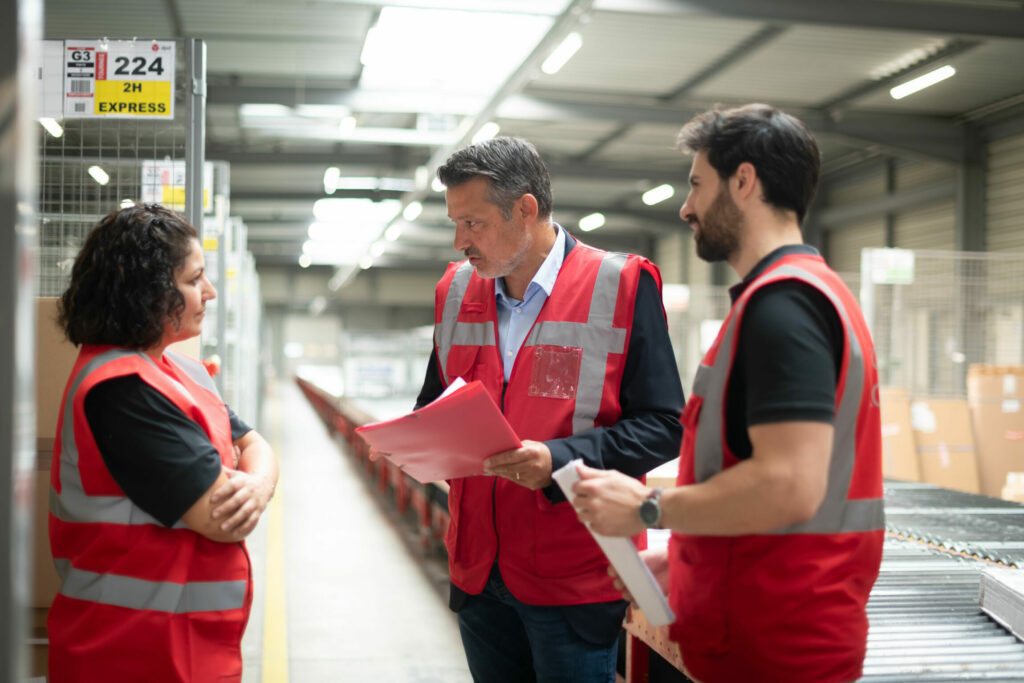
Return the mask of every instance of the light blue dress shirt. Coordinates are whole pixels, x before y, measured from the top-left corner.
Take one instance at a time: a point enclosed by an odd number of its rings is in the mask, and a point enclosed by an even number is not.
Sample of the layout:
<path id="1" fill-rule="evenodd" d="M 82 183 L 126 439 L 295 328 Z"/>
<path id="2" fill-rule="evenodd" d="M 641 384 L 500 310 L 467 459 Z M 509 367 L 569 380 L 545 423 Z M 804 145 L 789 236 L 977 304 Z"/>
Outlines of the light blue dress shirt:
<path id="1" fill-rule="evenodd" d="M 495 291 L 497 306 L 498 330 L 498 343 L 503 363 L 504 377 L 508 382 L 517 355 L 547 298 L 551 293 L 564 259 L 566 236 L 563 228 L 555 222 L 554 226 L 557 231 L 555 243 L 528 286 L 522 301 L 507 296 L 503 277 L 495 279 Z"/>

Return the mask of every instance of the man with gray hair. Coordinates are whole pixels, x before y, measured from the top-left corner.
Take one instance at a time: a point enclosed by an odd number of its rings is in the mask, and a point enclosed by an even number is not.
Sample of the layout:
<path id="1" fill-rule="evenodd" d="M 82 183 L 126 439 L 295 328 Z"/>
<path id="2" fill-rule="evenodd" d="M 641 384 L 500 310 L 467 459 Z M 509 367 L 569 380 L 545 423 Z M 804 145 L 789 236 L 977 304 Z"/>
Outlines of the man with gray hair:
<path id="1" fill-rule="evenodd" d="M 523 447 L 491 456 L 484 464 L 487 475 L 449 481 L 450 528 L 445 540 L 449 556 L 452 609 L 456 611 L 471 673 L 476 681 L 614 681 L 618 635 L 626 607 L 607 572 L 607 559 L 551 479 L 552 471 L 578 457 L 594 468 L 614 469 L 636 478 L 677 455 L 681 440 L 679 419 L 684 399 L 667 330 L 658 268 L 640 256 L 604 252 L 579 242 L 552 220 L 552 196 L 547 169 L 533 145 L 523 139 L 500 137 L 456 151 L 436 173 L 446 188 L 447 213 L 455 225 L 454 245 L 467 259 L 450 265 L 436 288 L 434 349 L 417 406 L 431 402 L 455 377 L 481 381 L 520 437 Z"/>

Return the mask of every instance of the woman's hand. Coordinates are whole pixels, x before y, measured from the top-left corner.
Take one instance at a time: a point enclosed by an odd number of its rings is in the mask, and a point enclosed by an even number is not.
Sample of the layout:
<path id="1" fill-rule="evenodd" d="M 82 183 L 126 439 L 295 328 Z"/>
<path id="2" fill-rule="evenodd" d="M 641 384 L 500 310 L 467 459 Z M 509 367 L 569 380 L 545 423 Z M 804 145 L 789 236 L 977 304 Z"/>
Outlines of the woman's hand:
<path id="1" fill-rule="evenodd" d="M 213 492 L 210 501 L 213 508 L 211 515 L 218 523 L 221 530 L 240 540 L 252 532 L 273 495 L 274 487 L 268 478 L 238 470 L 225 469 L 229 479 Z"/>

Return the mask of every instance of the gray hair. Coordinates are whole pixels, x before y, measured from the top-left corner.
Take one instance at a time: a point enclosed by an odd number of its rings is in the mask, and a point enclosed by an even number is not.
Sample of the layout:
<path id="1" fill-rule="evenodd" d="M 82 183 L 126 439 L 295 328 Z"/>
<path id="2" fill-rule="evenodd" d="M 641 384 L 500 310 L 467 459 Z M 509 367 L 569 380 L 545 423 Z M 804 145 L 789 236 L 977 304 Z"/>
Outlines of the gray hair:
<path id="1" fill-rule="evenodd" d="M 498 137 L 465 147 L 453 153 L 442 166 L 437 169 L 437 177 L 446 187 L 456 187 L 477 177 L 489 178 L 488 200 L 499 208 L 506 219 L 510 219 L 514 203 L 525 194 L 532 194 L 538 201 L 538 216 L 544 220 L 552 214 L 552 199 L 549 174 L 546 167 L 534 145 L 525 139 L 513 137 Z"/>

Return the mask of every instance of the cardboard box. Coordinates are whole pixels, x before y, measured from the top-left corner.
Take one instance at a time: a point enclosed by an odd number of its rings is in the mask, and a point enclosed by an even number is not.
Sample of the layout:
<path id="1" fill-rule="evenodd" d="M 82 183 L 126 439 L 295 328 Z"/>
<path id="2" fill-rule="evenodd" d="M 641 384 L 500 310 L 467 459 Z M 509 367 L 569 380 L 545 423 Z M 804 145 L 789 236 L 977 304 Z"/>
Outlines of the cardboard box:
<path id="1" fill-rule="evenodd" d="M 36 298 L 36 370 L 35 374 L 36 388 L 36 434 L 38 439 L 49 439 L 50 445 L 56 433 L 56 427 L 65 385 L 76 360 L 78 349 L 65 339 L 63 330 L 56 324 L 57 308 L 57 298 Z"/>
<path id="2" fill-rule="evenodd" d="M 911 424 L 910 404 L 909 395 L 906 389 L 901 387 L 880 387 L 879 396 L 880 400 L 883 455 L 883 473 L 885 477 L 907 481 L 921 481 L 921 472 Z"/>
<path id="3" fill-rule="evenodd" d="M 28 653 L 28 677 L 33 678 L 44 677 L 48 676 L 48 640 L 46 630 L 47 609 L 31 608 L 29 613 L 27 649 Z"/>
<path id="4" fill-rule="evenodd" d="M 911 420 L 921 472 L 922 481 L 946 488 L 972 493 L 980 493 L 979 473 L 967 401 L 963 399 L 924 399 L 912 401 L 910 406 Z"/>
<path id="5" fill-rule="evenodd" d="M 981 492 L 991 496 L 1001 496 L 1008 472 L 1024 471 L 1024 366 L 1000 366 L 973 364 L 968 368 L 967 383 L 968 402 L 974 436 L 977 443 Z"/>

